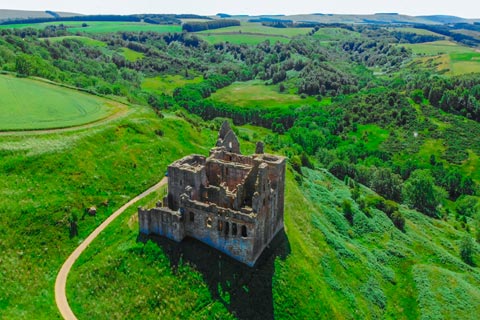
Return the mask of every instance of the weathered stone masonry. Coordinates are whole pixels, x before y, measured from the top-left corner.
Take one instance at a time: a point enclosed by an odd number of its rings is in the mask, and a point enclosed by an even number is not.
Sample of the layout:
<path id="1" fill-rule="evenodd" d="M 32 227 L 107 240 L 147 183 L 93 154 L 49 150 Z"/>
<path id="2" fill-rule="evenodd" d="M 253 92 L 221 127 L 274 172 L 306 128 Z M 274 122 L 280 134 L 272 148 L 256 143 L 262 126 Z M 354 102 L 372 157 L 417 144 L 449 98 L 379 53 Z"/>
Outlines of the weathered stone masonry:
<path id="1" fill-rule="evenodd" d="M 241 155 L 238 139 L 225 121 L 220 131 L 216 147 L 211 150 L 209 158 L 199 155 L 190 155 L 171 164 L 168 168 L 168 195 L 158 202 L 156 207 L 148 210 L 139 207 L 138 214 L 141 233 L 162 235 L 178 242 L 187 236 L 197 239 L 252 267 L 260 255 L 276 234 L 283 228 L 285 164 L 285 158 L 263 153 L 263 143 L 257 143 L 256 154 L 249 156 Z"/>

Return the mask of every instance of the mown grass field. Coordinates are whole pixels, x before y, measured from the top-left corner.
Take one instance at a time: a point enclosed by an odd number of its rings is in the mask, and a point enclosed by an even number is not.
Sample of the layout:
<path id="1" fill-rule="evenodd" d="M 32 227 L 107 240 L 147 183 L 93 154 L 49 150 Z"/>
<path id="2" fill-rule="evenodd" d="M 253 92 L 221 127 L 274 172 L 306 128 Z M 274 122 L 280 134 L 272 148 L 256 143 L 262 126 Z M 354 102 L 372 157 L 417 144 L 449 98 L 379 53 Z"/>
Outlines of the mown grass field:
<path id="1" fill-rule="evenodd" d="M 0 76 L 0 107 L 2 115 L 0 118 L 0 130 L 14 130 L 60 128 L 76 126 L 96 121 L 106 117 L 116 112 L 119 108 L 118 104 L 111 101 L 77 91 L 35 80 L 15 78 L 10 76 Z"/>
<path id="2" fill-rule="evenodd" d="M 163 33 L 174 32 L 181 32 L 181 26 L 177 25 L 157 25 L 138 22 L 114 22 L 92 21 L 88 21 L 84 22 L 80 21 L 66 21 L 62 22 L 51 22 L 31 24 L 0 25 L 0 29 L 24 28 L 29 27 L 42 29 L 50 25 L 58 25 L 62 24 L 68 27 L 68 31 L 72 33 L 80 32 L 93 33 L 105 33 L 121 31 L 130 32 L 150 31 Z M 83 22 L 87 24 L 87 27 L 82 27 Z"/>
<path id="3" fill-rule="evenodd" d="M 223 88 L 212 94 L 211 99 L 232 104 L 242 107 L 259 107 L 264 108 L 284 106 L 288 106 L 292 105 L 297 106 L 312 103 L 316 101 L 313 97 L 311 97 L 304 99 L 297 95 L 285 93 L 280 93 L 278 90 L 278 86 L 266 86 L 262 81 L 256 80 L 244 82 L 237 82 L 227 87 Z"/>
<path id="4" fill-rule="evenodd" d="M 203 77 L 196 77 L 192 79 L 188 79 L 179 75 L 166 75 L 164 76 L 160 76 L 152 78 L 145 78 L 142 83 L 142 89 L 149 91 L 155 91 L 159 93 L 172 94 L 175 89 L 183 86 L 189 84 L 193 84 L 201 82 L 203 79 Z"/>

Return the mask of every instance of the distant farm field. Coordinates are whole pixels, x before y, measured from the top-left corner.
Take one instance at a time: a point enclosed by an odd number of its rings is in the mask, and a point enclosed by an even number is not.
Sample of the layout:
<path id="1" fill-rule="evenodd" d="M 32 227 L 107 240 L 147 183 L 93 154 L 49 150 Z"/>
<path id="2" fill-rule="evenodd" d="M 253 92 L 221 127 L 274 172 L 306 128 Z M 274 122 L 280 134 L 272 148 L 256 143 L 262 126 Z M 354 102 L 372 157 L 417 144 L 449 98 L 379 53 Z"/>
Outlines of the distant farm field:
<path id="1" fill-rule="evenodd" d="M 235 33 L 252 33 L 266 35 L 276 35 L 281 36 L 292 37 L 298 35 L 306 34 L 312 30 L 312 28 L 276 28 L 272 27 L 264 26 L 258 23 L 243 23 L 242 25 L 223 28 L 198 32 L 200 34 L 212 34 Z"/>
<path id="2" fill-rule="evenodd" d="M 463 46 L 451 41 L 442 40 L 442 41 L 429 42 L 425 43 L 413 44 L 402 44 L 401 46 L 412 49 L 413 53 L 417 55 L 435 55 L 455 53 L 468 53 L 475 52 L 475 50 L 469 47 Z"/>
<path id="3" fill-rule="evenodd" d="M 136 22 L 123 22 L 85 21 L 87 22 L 79 21 L 64 21 L 62 22 L 52 22 L 32 24 L 2 25 L 1 24 L 0 29 L 22 28 L 29 27 L 42 29 L 50 25 L 58 25 L 62 24 L 67 26 L 69 32 L 76 33 L 76 32 L 97 33 L 105 33 L 121 31 L 130 32 L 150 31 L 163 33 L 174 32 L 181 32 L 181 25 L 158 25 Z M 84 23 L 88 25 L 85 27 L 81 27 Z"/>
<path id="4" fill-rule="evenodd" d="M 290 38 L 279 36 L 266 35 L 246 34 L 200 34 L 201 38 L 211 44 L 219 43 L 224 42 L 228 42 L 234 44 L 240 44 L 255 45 L 262 42 L 268 40 L 272 43 L 279 42 L 284 43 L 288 43 L 290 40 Z"/>
<path id="5" fill-rule="evenodd" d="M 284 43 L 288 42 L 290 38 L 299 35 L 304 35 L 311 31 L 311 28 L 276 28 L 264 26 L 259 23 L 242 23 L 242 25 L 211 30 L 207 30 L 196 33 L 201 36 L 206 41 L 210 43 L 228 42 L 236 44 L 245 44 L 254 45 L 267 40 L 273 43 L 278 41 Z"/>
<path id="6" fill-rule="evenodd" d="M 220 89 L 210 97 L 214 100 L 232 104 L 243 107 L 260 107 L 265 108 L 283 106 L 308 104 L 317 101 L 311 97 L 303 100 L 300 96 L 286 93 L 279 93 L 277 86 L 265 86 L 262 81 L 253 80 L 255 81 L 237 82 L 227 87 Z"/>
<path id="7" fill-rule="evenodd" d="M 22 79 L 6 76 L 0 76 L 0 111 L 2 115 L 0 118 L 0 130 L 21 130 L 36 129 L 59 128 L 75 126 L 93 122 L 106 117 L 113 113 L 116 109 L 114 103 L 98 97 L 86 94 L 70 89 L 64 88 L 38 81 L 27 79 Z"/>

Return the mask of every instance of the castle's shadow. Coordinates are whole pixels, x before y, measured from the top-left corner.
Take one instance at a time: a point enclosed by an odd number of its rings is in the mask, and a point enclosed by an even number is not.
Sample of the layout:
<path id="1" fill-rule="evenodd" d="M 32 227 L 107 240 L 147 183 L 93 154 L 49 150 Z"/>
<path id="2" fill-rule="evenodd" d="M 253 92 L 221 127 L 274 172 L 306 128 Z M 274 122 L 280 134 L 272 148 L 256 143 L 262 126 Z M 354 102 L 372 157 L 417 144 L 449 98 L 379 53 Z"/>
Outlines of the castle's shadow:
<path id="1" fill-rule="evenodd" d="M 239 319 L 274 319 L 274 312 L 272 290 L 272 279 L 274 271 L 274 263 L 276 258 L 285 259 L 290 252 L 290 245 L 284 230 L 281 230 L 262 254 L 254 267 L 249 267 L 204 244 L 197 240 L 190 238 L 184 239 L 180 244 L 165 238 L 153 235 L 147 236 L 140 234 L 138 240 L 144 243 L 151 240 L 161 247 L 170 260 L 172 268 L 176 270 L 180 261 L 187 262 L 192 265 L 202 274 L 208 286 L 213 298 L 224 304 L 229 311 Z"/>

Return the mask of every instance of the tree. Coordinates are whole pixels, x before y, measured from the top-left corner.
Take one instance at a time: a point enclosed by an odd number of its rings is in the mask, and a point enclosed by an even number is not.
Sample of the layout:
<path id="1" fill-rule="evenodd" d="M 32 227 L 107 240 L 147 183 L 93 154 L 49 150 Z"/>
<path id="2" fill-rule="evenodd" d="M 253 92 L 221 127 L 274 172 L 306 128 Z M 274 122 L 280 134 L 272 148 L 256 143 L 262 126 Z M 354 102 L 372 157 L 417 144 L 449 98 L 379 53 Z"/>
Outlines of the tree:
<path id="1" fill-rule="evenodd" d="M 415 170 L 410 177 L 404 184 L 403 191 L 403 196 L 407 204 L 425 214 L 432 217 L 439 217 L 437 208 L 446 196 L 446 192 L 434 184 L 433 178 L 429 170 Z"/>
<path id="2" fill-rule="evenodd" d="M 460 249 L 460 256 L 463 261 L 467 264 L 472 266 L 474 265 L 473 256 L 473 242 L 470 236 L 466 235 L 461 241 L 459 251 Z"/>

